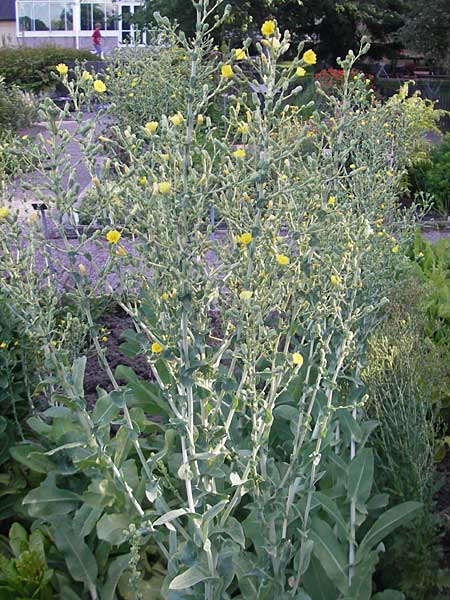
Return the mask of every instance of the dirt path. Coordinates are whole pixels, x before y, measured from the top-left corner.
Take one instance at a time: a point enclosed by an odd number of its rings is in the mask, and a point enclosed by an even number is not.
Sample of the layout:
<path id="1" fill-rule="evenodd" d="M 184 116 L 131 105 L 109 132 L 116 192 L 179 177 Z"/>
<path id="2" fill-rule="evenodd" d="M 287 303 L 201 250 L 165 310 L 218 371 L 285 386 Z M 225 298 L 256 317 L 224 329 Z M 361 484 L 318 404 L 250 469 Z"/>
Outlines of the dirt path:
<path id="1" fill-rule="evenodd" d="M 9 189 L 10 199 L 9 205 L 11 210 L 18 213 L 21 218 L 29 217 L 34 211 L 32 205 L 36 200 L 36 196 L 33 190 L 41 190 L 45 189 L 47 179 L 45 174 L 35 172 L 22 175 L 11 182 Z M 78 136 L 74 135 L 78 126 L 76 122 L 72 120 L 61 121 L 60 130 L 68 131 L 71 135 L 72 139 L 67 146 L 67 159 L 75 171 L 75 181 L 80 185 L 80 196 L 91 184 L 92 178 L 88 168 L 84 161 L 83 155 L 81 147 L 83 140 Z M 28 135 L 32 140 L 36 140 L 41 133 L 45 139 L 46 128 L 44 123 L 39 123 L 21 131 L 19 135 Z M 83 120 L 87 120 L 93 116 L 91 113 L 86 113 Z M 62 183 L 66 183 L 69 176 L 67 173 Z"/>

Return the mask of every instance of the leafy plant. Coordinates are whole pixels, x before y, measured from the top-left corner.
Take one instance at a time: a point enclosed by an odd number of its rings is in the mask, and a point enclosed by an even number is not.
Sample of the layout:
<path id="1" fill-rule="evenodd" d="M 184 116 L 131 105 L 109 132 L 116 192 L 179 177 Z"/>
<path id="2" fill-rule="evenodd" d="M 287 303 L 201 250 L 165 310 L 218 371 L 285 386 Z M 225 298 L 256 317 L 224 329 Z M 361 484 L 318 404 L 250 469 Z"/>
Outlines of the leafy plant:
<path id="1" fill-rule="evenodd" d="M 72 63 L 76 61 L 91 60 L 92 56 L 91 52 L 53 46 L 44 46 L 37 48 L 20 47 L 0 48 L 0 74 L 4 79 L 6 84 L 18 86 L 24 91 L 37 92 L 52 87 L 55 81 L 51 75 L 56 65 L 66 61 Z"/>
<path id="2" fill-rule="evenodd" d="M 31 123 L 36 114 L 36 104 L 29 94 L 24 93 L 16 85 L 6 85 L 4 77 L 0 75 L 0 138 L 2 141 L 6 131 L 14 131 Z"/>
<path id="3" fill-rule="evenodd" d="M 83 135 L 82 156 L 92 176 L 92 215 L 84 228 L 77 227 L 78 191 L 65 151 L 72 138 L 59 132 L 58 123 L 68 113 L 45 101 L 40 114 L 47 127 L 45 137 L 28 148 L 27 158 L 38 167 L 43 182 L 35 197 L 46 202 L 60 237 L 58 244 L 39 235 L 38 223 L 21 263 L 7 254 L 24 230 L 11 219 L 1 241 L 11 278 L 0 282 L 23 312 L 26 306 L 45 353 L 45 378 L 37 388 L 47 405 L 27 423 L 36 437 L 14 446 L 9 452 L 40 479 L 22 502 L 29 518 L 43 526 L 68 574 L 61 598 L 72 588 L 81 598 L 103 598 L 106 592 L 132 598 L 159 594 L 169 599 L 272 598 L 368 600 L 372 595 L 372 577 L 387 535 L 414 518 L 421 505 L 413 500 L 386 510 L 388 498 L 374 492 L 374 455 L 368 441 L 376 424 L 363 416 L 368 391 L 361 378 L 368 338 L 380 320 L 386 299 L 402 272 L 402 251 L 412 231 L 411 214 L 396 207 L 409 144 L 418 135 L 404 115 L 401 95 L 384 104 L 373 98 L 364 80 L 348 75 L 359 56 L 351 52 L 340 63 L 345 75 L 343 88 L 332 97 L 322 92 L 327 111 L 315 111 L 307 122 L 292 102 L 300 92 L 299 79 L 316 57 L 300 48 L 291 66 L 281 70 L 276 65 L 292 44 L 270 21 L 251 70 L 247 69 L 249 40 L 222 62 L 212 51 L 212 33 L 222 22 L 209 19 L 216 6 L 204 0 L 196 4 L 197 34 L 191 42 L 158 16 L 162 30 L 190 59 L 187 101 L 148 127 L 144 121 L 132 128 L 113 126 L 105 136 L 97 132 L 106 110 L 86 122 L 80 113 L 84 104 L 107 95 L 113 79 L 62 68 L 60 78 L 75 104 L 75 135 Z M 94 409 L 87 405 L 84 394 L 85 358 L 75 351 L 73 361 L 53 320 L 62 286 L 54 272 L 63 273 L 110 385 L 100 388 Z M 123 354 L 144 357 L 149 376 L 141 379 L 128 367 L 111 367 L 95 322 L 94 305 L 106 289 L 133 322 L 133 328 L 124 334 Z M 104 228 L 92 227 L 102 214 L 113 185 L 122 191 L 123 207 Z M 228 106 L 220 127 L 206 117 L 212 102 L 228 93 Z M 248 71 L 266 86 L 265 93 L 234 97 L 233 90 L 249 86 Z M 24 277 L 38 252 L 44 252 L 49 267 L 38 279 Z M 97 243 L 108 248 L 95 265 L 90 249 Z M 203 82 L 212 71 L 218 73 L 215 94 Z M 101 148 L 109 154 L 96 173 L 96 160 Z M 218 223 L 210 218 L 211 205 L 219 209 Z M 43 317 L 32 305 L 37 296 Z M 392 590 L 380 596 L 399 597 Z"/>
<path id="4" fill-rule="evenodd" d="M 429 155 L 422 160 L 413 165 L 408 171 L 410 184 L 412 192 L 417 193 L 421 192 L 427 195 L 431 200 L 433 206 L 441 215 L 447 216 L 450 212 L 450 135 L 448 132 L 444 137 L 442 142 L 431 149 Z"/>
<path id="5" fill-rule="evenodd" d="M 53 571 L 48 567 L 44 548 L 44 537 L 39 530 L 33 531 L 29 536 L 24 528 L 16 522 L 9 530 L 9 543 L 12 559 L 0 553 L 0 595 L 3 600 L 51 600 L 53 596 L 50 586 L 50 581 L 53 576 Z"/>
<path id="6" fill-rule="evenodd" d="M 437 484 L 435 461 L 441 429 L 439 414 L 443 393 L 443 372 L 447 369 L 446 357 L 428 335 L 430 317 L 425 308 L 428 288 L 413 276 L 397 292 L 388 310 L 387 318 L 371 337 L 369 343 L 368 364 L 362 377 L 368 383 L 369 401 L 366 408 L 369 418 L 375 419 L 379 424 L 372 437 L 376 458 L 375 464 L 377 487 L 380 493 L 389 493 L 393 503 L 414 499 L 422 503 L 422 508 L 410 524 L 387 540 L 388 554 L 382 558 L 377 580 L 384 587 L 396 586 L 409 598 L 427 600 L 441 581 L 440 571 L 442 524 L 433 511 L 433 498 Z"/>

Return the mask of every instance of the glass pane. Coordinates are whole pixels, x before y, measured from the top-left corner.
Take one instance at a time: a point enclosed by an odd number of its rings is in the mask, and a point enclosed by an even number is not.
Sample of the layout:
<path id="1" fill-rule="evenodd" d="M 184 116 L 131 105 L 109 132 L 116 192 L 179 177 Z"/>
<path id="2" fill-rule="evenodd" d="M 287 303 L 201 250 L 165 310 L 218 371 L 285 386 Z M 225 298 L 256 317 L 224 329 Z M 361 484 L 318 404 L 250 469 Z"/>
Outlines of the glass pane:
<path id="1" fill-rule="evenodd" d="M 61 2 L 50 2 L 50 9 L 51 29 L 57 31 L 62 30 L 63 32 L 66 28 L 65 23 L 65 3 Z"/>
<path id="2" fill-rule="evenodd" d="M 47 31 L 50 29 L 49 6 L 49 2 L 35 2 L 34 5 L 34 31 Z"/>
<path id="3" fill-rule="evenodd" d="M 18 9 L 18 13 L 19 31 L 23 32 L 24 31 L 32 31 L 32 7 L 31 2 L 19 2 L 17 7 Z"/>
<path id="4" fill-rule="evenodd" d="M 73 29 L 73 11 L 72 7 L 66 7 L 66 30 L 72 31 Z"/>
<path id="5" fill-rule="evenodd" d="M 131 7 L 129 6 L 122 6 L 121 9 L 121 27 L 122 31 L 130 31 L 131 29 L 130 19 L 131 15 Z"/>
<path id="6" fill-rule="evenodd" d="M 84 30 L 93 30 L 92 15 L 92 5 L 90 4 L 82 4 L 81 7 L 81 29 Z"/>
<path id="7" fill-rule="evenodd" d="M 107 30 L 118 30 L 118 14 L 117 7 L 111 3 L 106 3 L 106 26 Z"/>
<path id="8" fill-rule="evenodd" d="M 105 29 L 105 17 L 104 4 L 98 4 L 96 3 L 92 5 L 93 7 L 93 19 L 94 27 L 98 22 L 101 26 L 101 29 Z"/>

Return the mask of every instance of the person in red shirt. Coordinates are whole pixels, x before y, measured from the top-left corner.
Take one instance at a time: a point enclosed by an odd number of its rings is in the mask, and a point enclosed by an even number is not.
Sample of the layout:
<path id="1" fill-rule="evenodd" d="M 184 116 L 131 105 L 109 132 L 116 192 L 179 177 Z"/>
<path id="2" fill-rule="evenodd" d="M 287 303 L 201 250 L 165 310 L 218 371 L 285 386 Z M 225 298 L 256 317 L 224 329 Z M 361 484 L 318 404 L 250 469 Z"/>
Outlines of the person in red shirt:
<path id="1" fill-rule="evenodd" d="M 102 42 L 102 38 L 100 30 L 101 30 L 101 26 L 98 22 L 97 24 L 96 22 L 94 31 L 92 35 L 92 40 L 95 50 L 94 54 L 95 53 L 98 57 L 98 58 L 103 59 Z"/>

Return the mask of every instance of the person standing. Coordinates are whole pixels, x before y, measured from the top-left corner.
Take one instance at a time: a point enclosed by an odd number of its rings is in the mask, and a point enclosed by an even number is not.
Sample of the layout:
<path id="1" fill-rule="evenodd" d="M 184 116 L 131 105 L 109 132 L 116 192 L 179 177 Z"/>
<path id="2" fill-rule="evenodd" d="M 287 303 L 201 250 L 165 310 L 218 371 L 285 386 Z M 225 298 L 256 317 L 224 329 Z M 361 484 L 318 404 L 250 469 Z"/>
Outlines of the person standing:
<path id="1" fill-rule="evenodd" d="M 104 56 L 103 55 L 102 44 L 101 27 L 100 23 L 96 23 L 94 31 L 92 35 L 92 41 L 94 46 L 95 52 L 94 52 L 97 56 L 99 59 L 103 60 Z"/>

